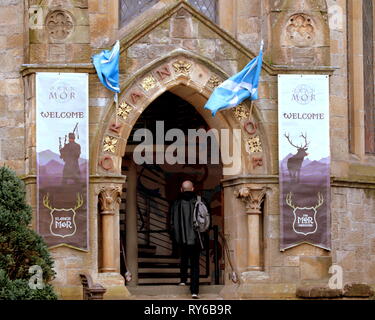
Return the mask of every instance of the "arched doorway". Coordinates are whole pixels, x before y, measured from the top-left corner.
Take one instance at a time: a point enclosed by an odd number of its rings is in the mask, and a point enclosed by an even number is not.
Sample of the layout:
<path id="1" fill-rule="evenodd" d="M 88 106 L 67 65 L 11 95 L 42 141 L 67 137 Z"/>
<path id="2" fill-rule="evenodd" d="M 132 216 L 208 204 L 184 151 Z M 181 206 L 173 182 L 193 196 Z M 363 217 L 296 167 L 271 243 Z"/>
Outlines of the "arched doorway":
<path id="1" fill-rule="evenodd" d="M 122 164 L 122 174 L 128 177 L 120 208 L 120 237 L 122 245 L 121 256 L 121 273 L 125 276 L 126 269 L 132 273 L 132 280 L 128 285 L 176 284 L 180 281 L 179 272 L 179 256 L 178 251 L 170 236 L 169 223 L 169 206 L 178 196 L 181 183 L 186 179 L 194 181 L 196 192 L 204 198 L 209 205 L 212 219 L 212 226 L 204 240 L 205 248 L 201 253 L 200 264 L 200 282 L 206 284 L 222 284 L 224 264 L 223 246 L 219 239 L 219 234 L 223 235 L 224 230 L 223 207 L 221 182 L 222 176 L 222 164 L 213 161 L 212 153 L 217 150 L 210 145 L 217 142 L 208 140 L 207 157 L 207 163 L 199 163 L 200 154 L 199 145 L 195 152 L 195 160 L 188 156 L 189 147 L 195 146 L 199 140 L 189 139 L 189 130 L 210 130 L 209 126 L 202 117 L 190 103 L 167 90 L 151 103 L 138 119 L 130 134 Z M 173 129 L 181 129 L 186 138 L 184 142 L 186 157 L 182 163 L 169 164 L 167 160 L 162 163 L 136 164 L 133 155 L 133 151 L 139 143 L 133 140 L 135 131 L 141 128 L 150 130 L 154 138 L 154 152 L 157 133 L 156 123 L 163 126 L 163 132 Z M 162 149 L 167 150 L 173 142 L 166 142 Z"/>
<path id="2" fill-rule="evenodd" d="M 272 168 L 273 158 L 268 156 L 269 145 L 260 114 L 255 106 L 250 120 L 250 106 L 247 102 L 235 110 L 226 110 L 218 112 L 214 118 L 209 111 L 204 109 L 204 105 L 214 89 L 228 76 L 217 65 L 194 54 L 177 50 L 166 57 L 142 68 L 125 83 L 119 99 L 120 105 L 117 109 L 114 103 L 109 104 L 103 115 L 99 131 L 91 143 L 94 146 L 91 159 L 94 191 L 101 202 L 111 204 L 111 210 L 99 210 L 99 220 L 106 220 L 102 227 L 98 229 L 98 278 L 104 285 L 116 283 L 116 288 L 123 287 L 124 278 L 120 273 L 121 256 L 120 225 L 120 208 L 117 204 L 117 199 L 121 200 L 120 194 L 132 192 L 136 194 L 137 171 L 124 175 L 122 169 L 123 158 L 131 138 L 133 128 L 142 115 L 158 97 L 169 91 L 191 105 L 204 121 L 208 127 L 222 132 L 228 130 L 228 138 L 221 146 L 221 155 L 226 151 L 239 166 L 234 163 L 223 163 L 222 179 L 223 193 L 223 206 L 224 232 L 232 264 L 227 258 L 223 274 L 225 286 L 230 285 L 232 280 L 233 267 L 240 272 L 262 269 L 262 232 L 261 227 L 262 211 L 257 209 L 255 214 L 245 212 L 239 197 L 246 201 L 246 208 L 255 208 L 264 194 L 261 190 L 273 183 L 265 175 Z M 138 263 L 138 250 L 132 255 L 136 258 L 127 257 L 127 262 Z M 133 230 L 137 230 L 137 219 L 132 219 Z M 254 145 L 254 140 L 257 145 L 256 151 L 249 149 L 249 144 Z M 132 210 L 136 211 L 136 202 L 132 200 L 133 206 Z M 132 241 L 138 244 L 138 237 L 132 237 Z M 246 192 L 237 193 L 242 189 L 246 189 Z M 125 180 L 128 188 L 124 189 Z M 120 203 L 123 208 L 125 203 Z"/>

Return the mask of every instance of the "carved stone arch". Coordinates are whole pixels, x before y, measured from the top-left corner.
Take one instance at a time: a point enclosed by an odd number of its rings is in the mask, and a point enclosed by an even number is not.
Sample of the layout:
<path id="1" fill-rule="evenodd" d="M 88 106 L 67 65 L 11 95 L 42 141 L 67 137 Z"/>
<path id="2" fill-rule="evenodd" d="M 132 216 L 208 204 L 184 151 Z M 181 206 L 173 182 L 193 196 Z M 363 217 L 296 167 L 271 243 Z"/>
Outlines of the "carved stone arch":
<path id="1" fill-rule="evenodd" d="M 250 134 L 245 130 L 244 123 L 251 120 L 248 115 L 247 119 L 239 119 L 233 109 L 218 112 L 214 118 L 211 113 L 203 108 L 212 91 L 223 81 L 230 76 L 213 62 L 196 54 L 183 50 L 175 50 L 167 56 L 157 60 L 141 69 L 122 85 L 122 91 L 119 97 L 119 111 L 116 118 L 114 101 L 108 105 L 103 117 L 102 124 L 92 145 L 91 154 L 94 166 L 92 174 L 97 175 L 121 175 L 121 161 L 126 149 L 127 140 L 134 125 L 144 110 L 159 96 L 167 91 L 172 92 L 193 105 L 211 128 L 219 129 L 241 129 L 241 141 L 237 141 L 237 145 L 241 143 L 241 158 L 242 168 L 234 175 L 252 174 L 265 174 L 270 172 L 271 161 L 268 160 L 268 144 L 257 106 L 253 107 L 253 120 L 256 124 L 255 132 Z M 246 145 L 251 138 L 259 139 L 261 147 L 257 152 L 250 152 Z M 249 112 L 251 103 L 249 101 L 242 104 L 244 108 Z M 253 158 L 262 159 L 262 162 L 255 163 Z"/>

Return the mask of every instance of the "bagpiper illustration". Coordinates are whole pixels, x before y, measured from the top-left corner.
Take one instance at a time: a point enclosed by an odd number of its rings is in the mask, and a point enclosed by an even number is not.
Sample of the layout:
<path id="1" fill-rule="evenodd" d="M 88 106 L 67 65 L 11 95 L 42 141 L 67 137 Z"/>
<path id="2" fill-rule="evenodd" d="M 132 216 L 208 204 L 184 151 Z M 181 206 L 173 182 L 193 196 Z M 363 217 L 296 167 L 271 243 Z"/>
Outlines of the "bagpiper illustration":
<path id="1" fill-rule="evenodd" d="M 59 143 L 60 157 L 65 163 L 63 170 L 63 175 L 62 184 L 67 184 L 69 180 L 75 183 L 80 183 L 81 176 L 80 171 L 79 164 L 79 160 L 81 152 L 81 146 L 75 142 L 76 136 L 75 132 L 77 132 L 77 139 L 79 139 L 78 128 L 78 122 L 72 132 L 68 134 L 69 143 L 66 143 L 66 134 L 63 148 L 61 142 L 61 138 L 59 138 Z"/>

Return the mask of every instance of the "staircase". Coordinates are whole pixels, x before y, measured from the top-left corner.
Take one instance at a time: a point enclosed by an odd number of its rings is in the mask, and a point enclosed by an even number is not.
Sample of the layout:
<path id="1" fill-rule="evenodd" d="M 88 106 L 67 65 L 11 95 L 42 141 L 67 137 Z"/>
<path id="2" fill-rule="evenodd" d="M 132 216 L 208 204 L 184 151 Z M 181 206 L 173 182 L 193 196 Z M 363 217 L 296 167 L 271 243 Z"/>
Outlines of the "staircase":
<path id="1" fill-rule="evenodd" d="M 163 189 L 165 185 L 165 177 L 161 172 L 152 168 L 143 168 L 139 173 L 137 185 L 137 214 L 138 236 L 138 286 L 169 285 L 177 285 L 180 281 L 180 260 L 176 255 L 169 233 L 169 223 L 168 219 L 169 203 L 167 199 L 163 196 Z M 201 253 L 200 262 L 200 284 L 209 284 L 213 283 L 210 273 L 209 249 Z M 126 214 L 125 210 L 121 212 L 124 218 Z M 126 199 L 122 199 L 124 209 Z M 208 243 L 204 247 L 209 248 Z"/>
<path id="2" fill-rule="evenodd" d="M 178 284 L 180 281 L 180 259 L 167 256 L 155 256 L 151 257 L 138 257 L 138 285 L 151 285 L 164 284 L 162 285 Z M 211 284 L 211 277 L 206 274 L 206 268 L 202 265 L 205 261 L 204 257 L 201 258 L 200 275 L 200 284 Z"/>

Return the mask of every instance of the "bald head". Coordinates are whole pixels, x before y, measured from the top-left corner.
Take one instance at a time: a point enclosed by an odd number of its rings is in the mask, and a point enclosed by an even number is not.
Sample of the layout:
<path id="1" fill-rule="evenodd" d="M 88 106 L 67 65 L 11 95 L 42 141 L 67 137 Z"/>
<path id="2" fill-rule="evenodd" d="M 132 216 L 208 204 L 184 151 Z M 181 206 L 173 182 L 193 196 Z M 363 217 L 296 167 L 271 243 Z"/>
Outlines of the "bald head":
<path id="1" fill-rule="evenodd" d="M 189 180 L 187 180 L 183 182 L 181 186 L 181 192 L 194 191 L 194 187 L 193 183 Z"/>

